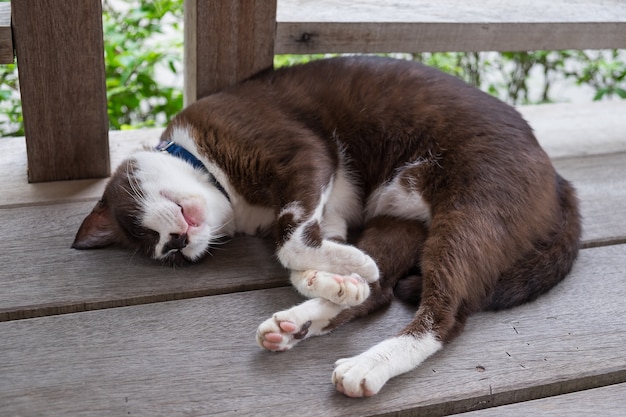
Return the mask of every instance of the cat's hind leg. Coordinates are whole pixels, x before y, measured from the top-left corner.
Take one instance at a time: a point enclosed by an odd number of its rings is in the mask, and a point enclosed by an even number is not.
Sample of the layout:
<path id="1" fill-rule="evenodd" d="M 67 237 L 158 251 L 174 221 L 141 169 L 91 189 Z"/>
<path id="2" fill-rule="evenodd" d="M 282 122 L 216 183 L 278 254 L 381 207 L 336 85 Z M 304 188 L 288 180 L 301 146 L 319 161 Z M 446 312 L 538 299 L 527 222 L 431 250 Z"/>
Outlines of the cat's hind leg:
<path id="1" fill-rule="evenodd" d="M 497 268 L 488 261 L 497 256 L 504 243 L 488 245 L 491 236 L 485 237 L 481 229 L 472 230 L 470 220 L 461 214 L 455 220 L 453 213 L 446 213 L 445 220 L 440 222 L 433 219 L 424 248 L 421 261 L 422 281 L 420 306 L 410 324 L 398 335 L 382 342 L 354 357 L 338 360 L 331 379 L 337 390 L 351 397 L 371 396 L 377 393 L 389 379 L 414 369 L 440 349 L 460 332 L 468 316 L 480 308 L 480 303 L 489 287 L 488 281 L 497 279 Z M 475 218 L 481 217 L 474 213 Z"/>

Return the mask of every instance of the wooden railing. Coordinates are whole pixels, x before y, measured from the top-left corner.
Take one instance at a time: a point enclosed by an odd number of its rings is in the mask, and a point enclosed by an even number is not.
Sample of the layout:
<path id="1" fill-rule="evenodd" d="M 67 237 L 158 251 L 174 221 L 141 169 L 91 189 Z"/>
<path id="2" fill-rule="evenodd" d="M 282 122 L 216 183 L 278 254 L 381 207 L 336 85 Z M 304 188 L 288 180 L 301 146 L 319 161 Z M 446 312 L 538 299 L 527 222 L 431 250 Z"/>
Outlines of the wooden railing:
<path id="1" fill-rule="evenodd" d="M 387 4 L 379 0 L 358 0 L 347 2 L 332 0 L 274 0 L 258 1 L 236 0 L 185 0 L 185 96 L 188 103 L 272 66 L 274 53 L 396 52 L 622 48 L 626 47 L 626 2 L 593 2 L 578 0 L 545 0 L 468 2 L 464 0 L 396 0 Z M 29 181 L 33 182 L 108 176 L 110 172 L 101 13 L 101 0 L 62 1 L 56 0 L 17 0 L 12 4 L 12 33 L 18 58 L 29 166 Z M 5 4 L 0 3 L 0 62 L 12 61 L 11 35 Z"/>

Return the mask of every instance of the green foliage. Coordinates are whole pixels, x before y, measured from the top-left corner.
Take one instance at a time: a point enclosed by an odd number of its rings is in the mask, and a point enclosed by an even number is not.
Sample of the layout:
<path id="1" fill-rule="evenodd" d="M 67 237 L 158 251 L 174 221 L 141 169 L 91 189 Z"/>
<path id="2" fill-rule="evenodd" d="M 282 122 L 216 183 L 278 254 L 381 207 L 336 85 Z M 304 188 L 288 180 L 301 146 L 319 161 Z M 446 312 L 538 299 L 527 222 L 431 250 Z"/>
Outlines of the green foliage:
<path id="1" fill-rule="evenodd" d="M 104 50 L 109 121 L 112 129 L 153 126 L 165 123 L 182 108 L 183 98 L 181 89 L 157 82 L 156 72 L 160 70 L 160 75 L 176 76 L 180 71 L 182 52 L 182 36 L 167 36 L 164 32 L 166 25 L 162 22 L 168 22 L 167 29 L 180 34 L 180 23 L 182 19 L 182 4 L 180 0 L 154 0 L 149 2 L 134 0 L 126 0 L 128 10 L 116 10 L 105 0 L 103 6 Z"/>
<path id="2" fill-rule="evenodd" d="M 0 136 L 24 136 L 24 131 L 21 102 L 20 98 L 18 77 L 16 64 L 0 65 Z"/>

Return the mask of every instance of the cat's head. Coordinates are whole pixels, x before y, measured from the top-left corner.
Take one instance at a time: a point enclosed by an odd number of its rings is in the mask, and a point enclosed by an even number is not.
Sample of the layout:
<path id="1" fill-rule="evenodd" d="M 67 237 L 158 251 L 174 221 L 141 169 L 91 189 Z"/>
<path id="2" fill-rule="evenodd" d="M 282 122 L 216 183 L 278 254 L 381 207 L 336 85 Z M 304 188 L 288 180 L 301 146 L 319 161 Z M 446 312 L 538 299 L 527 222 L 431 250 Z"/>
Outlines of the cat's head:
<path id="1" fill-rule="evenodd" d="M 212 183 L 207 173 L 193 167 L 181 159 L 160 152 L 144 151 L 135 154 L 120 165 L 107 184 L 102 198 L 81 224 L 72 247 L 78 249 L 100 248 L 113 244 L 121 244 L 168 264 L 176 264 L 198 260 L 206 254 L 211 246 L 224 236 L 232 233 L 232 208 L 227 198 Z"/>

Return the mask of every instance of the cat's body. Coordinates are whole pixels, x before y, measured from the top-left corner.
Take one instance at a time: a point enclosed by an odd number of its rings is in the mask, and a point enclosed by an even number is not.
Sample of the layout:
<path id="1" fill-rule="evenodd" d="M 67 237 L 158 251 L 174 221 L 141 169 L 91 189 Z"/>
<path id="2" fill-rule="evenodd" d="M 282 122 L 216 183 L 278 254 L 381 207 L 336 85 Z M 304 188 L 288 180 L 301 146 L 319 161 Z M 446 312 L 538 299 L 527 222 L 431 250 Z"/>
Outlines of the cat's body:
<path id="1" fill-rule="evenodd" d="M 501 309 L 532 300 L 558 283 L 569 271 L 578 253 L 581 224 L 573 188 L 556 173 L 528 126 L 514 109 L 454 78 L 415 63 L 373 58 L 341 58 L 270 72 L 196 102 L 180 113 L 165 131 L 161 141 L 179 144 L 201 161 L 225 191 L 221 192 L 209 176 L 184 160 L 162 152 L 144 151 L 132 156 L 113 176 L 101 201 L 83 223 L 73 246 L 80 248 L 100 247 L 112 243 L 125 243 L 166 262 L 200 259 L 220 236 L 241 233 L 253 234 L 274 233 L 279 261 L 291 271 L 292 284 L 310 300 L 273 316 L 258 327 L 257 342 L 268 350 L 287 350 L 306 337 L 327 333 L 343 323 L 389 304 L 395 287 L 400 296 L 420 303 L 414 320 L 398 335 L 355 357 L 338 361 L 332 379 L 338 390 L 350 396 L 375 395 L 389 378 L 412 369 L 460 332 L 468 314 L 484 309 Z M 349 228 L 354 231 L 355 241 L 347 244 Z"/>

